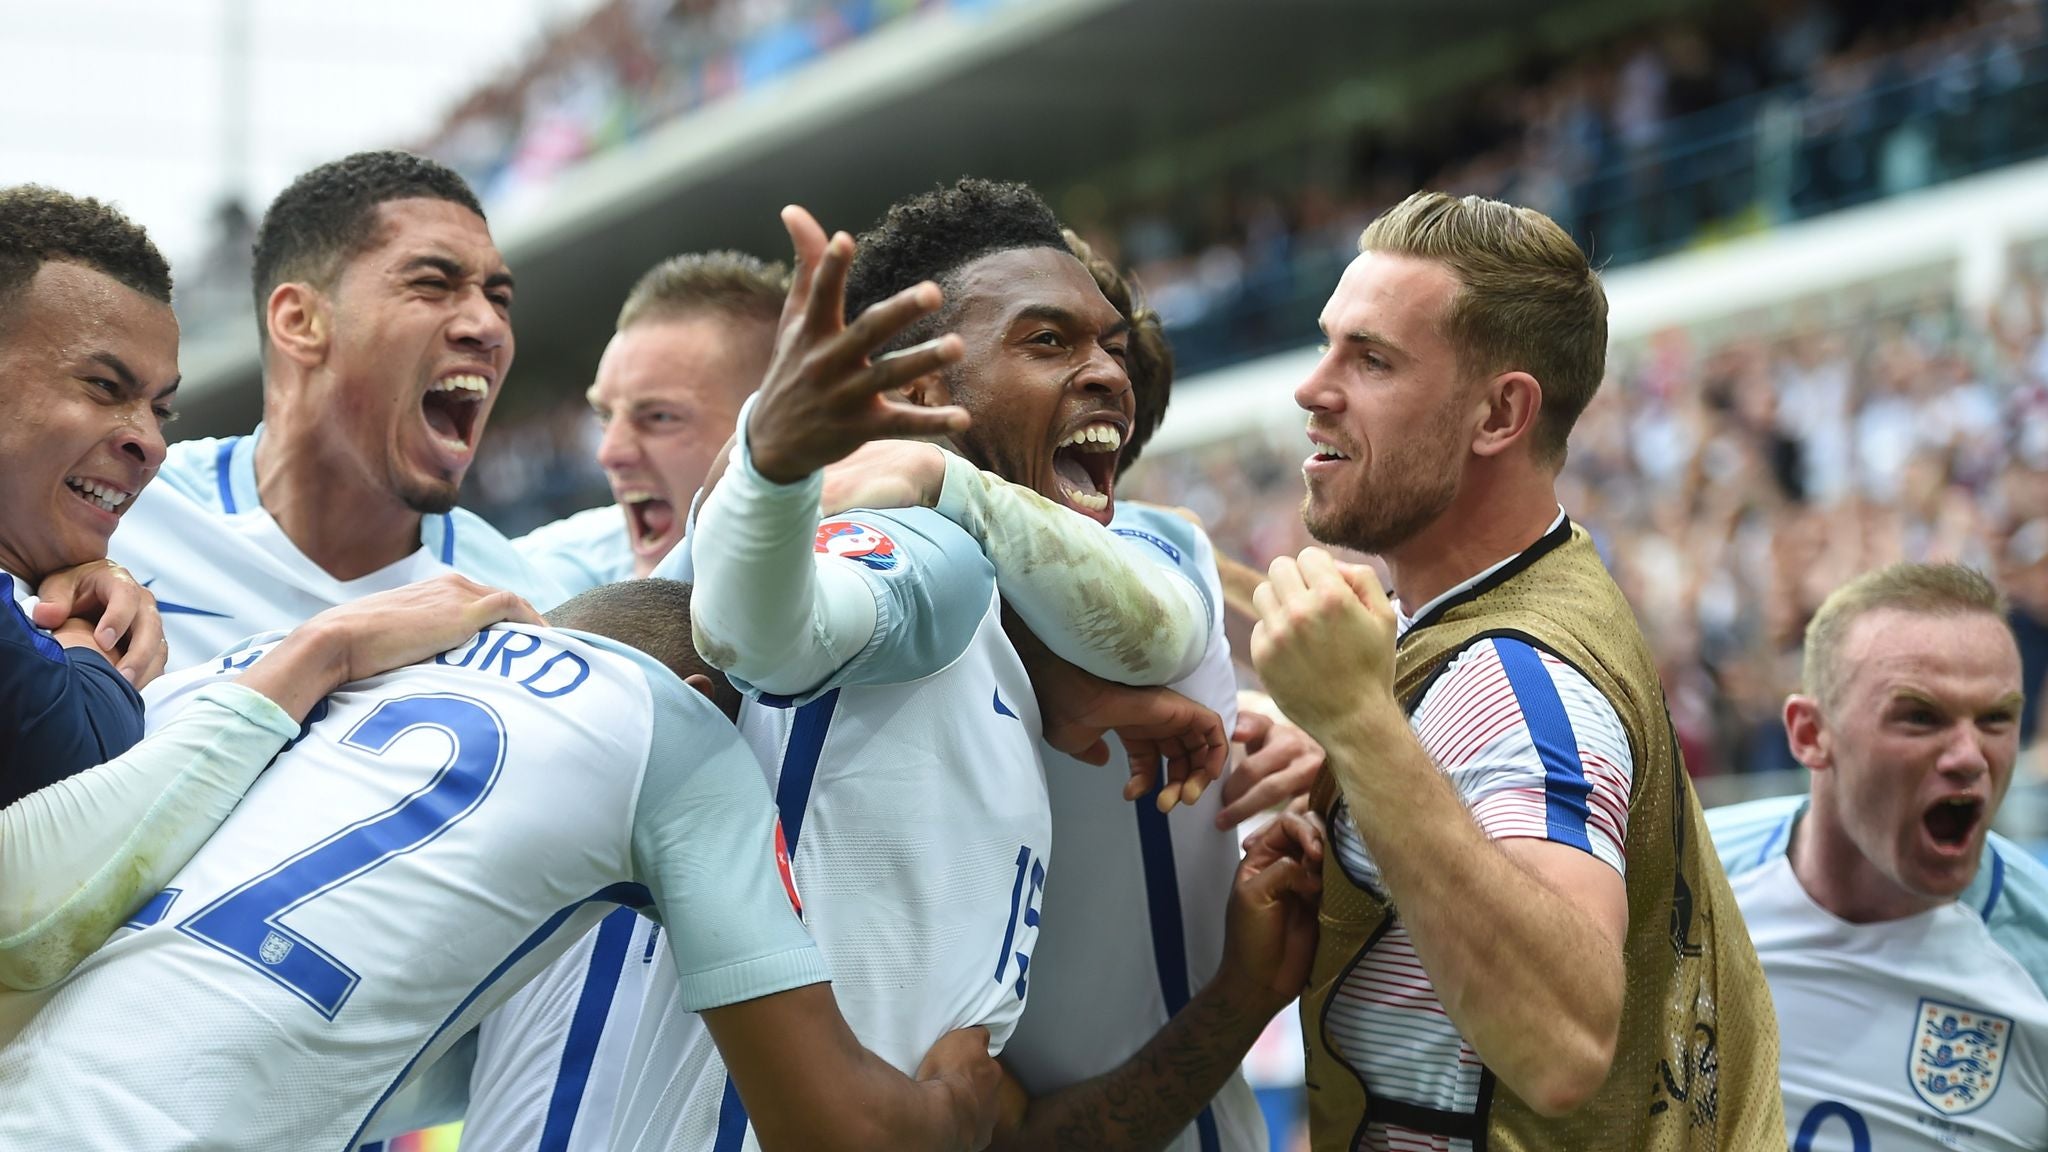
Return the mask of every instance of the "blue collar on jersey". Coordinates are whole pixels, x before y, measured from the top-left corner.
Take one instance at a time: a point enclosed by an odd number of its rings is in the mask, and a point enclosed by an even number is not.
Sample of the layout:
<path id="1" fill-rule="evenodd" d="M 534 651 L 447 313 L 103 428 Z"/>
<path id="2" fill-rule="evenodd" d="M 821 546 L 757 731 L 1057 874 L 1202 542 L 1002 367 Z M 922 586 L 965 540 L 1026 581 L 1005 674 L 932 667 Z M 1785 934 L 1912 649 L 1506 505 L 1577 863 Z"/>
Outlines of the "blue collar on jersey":
<path id="1" fill-rule="evenodd" d="M 264 430 L 260 423 L 250 435 L 222 439 L 216 458 L 216 482 L 222 511 L 233 516 L 243 509 L 255 510 L 261 507 L 254 471 L 255 448 Z M 456 527 L 452 513 L 423 517 L 420 530 L 422 545 L 436 551 L 442 563 L 454 566 Z"/>

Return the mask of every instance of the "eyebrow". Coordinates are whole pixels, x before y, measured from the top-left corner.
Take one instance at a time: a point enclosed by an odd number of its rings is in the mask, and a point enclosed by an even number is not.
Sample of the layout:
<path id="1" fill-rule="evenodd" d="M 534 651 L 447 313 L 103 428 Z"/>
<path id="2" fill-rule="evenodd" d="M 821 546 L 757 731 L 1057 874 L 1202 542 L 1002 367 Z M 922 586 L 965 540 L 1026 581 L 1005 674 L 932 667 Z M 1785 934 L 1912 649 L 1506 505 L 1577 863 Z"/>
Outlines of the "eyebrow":
<path id="1" fill-rule="evenodd" d="M 1359 329 L 1344 333 L 1338 338 L 1348 345 L 1369 344 L 1377 345 L 1398 356 L 1406 357 L 1408 353 L 1400 344 L 1381 333 L 1370 329 Z"/>
<path id="2" fill-rule="evenodd" d="M 1085 327 L 1085 321 L 1075 313 L 1055 305 L 1031 304 L 1019 309 L 1010 320 L 1013 325 L 1021 321 L 1036 320 L 1054 323 L 1069 328 Z M 1119 313 L 1118 320 L 1101 332 L 1100 339 L 1108 339 L 1127 334 L 1132 326 L 1129 319 Z"/>
<path id="3" fill-rule="evenodd" d="M 1918 704 L 1944 712 L 1949 711 L 1944 705 L 1925 694 L 1912 689 L 1899 689 L 1892 695 L 1890 703 L 1897 704 L 1902 702 Z M 2024 707 L 2025 700 L 2023 692 L 2015 691 L 2007 694 L 1989 705 L 1984 711 L 2004 711 L 2017 712 Z"/>
<path id="4" fill-rule="evenodd" d="M 466 279 L 470 272 L 462 263 L 447 256 L 430 254 L 414 257 L 400 268 L 401 275 L 423 270 L 435 270 L 455 280 Z M 486 276 L 483 281 L 484 288 L 517 288 L 513 277 L 508 271 L 499 271 Z"/>

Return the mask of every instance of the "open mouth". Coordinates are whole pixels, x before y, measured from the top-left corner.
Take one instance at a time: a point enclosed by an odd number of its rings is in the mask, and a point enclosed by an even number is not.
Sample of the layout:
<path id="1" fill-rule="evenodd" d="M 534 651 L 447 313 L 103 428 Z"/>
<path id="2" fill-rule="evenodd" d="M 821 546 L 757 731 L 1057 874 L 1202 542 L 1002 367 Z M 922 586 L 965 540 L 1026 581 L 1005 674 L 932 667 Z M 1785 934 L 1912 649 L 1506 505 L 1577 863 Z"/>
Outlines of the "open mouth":
<path id="1" fill-rule="evenodd" d="M 1968 796 L 1953 796 L 1933 804 L 1923 815 L 1923 825 L 1937 848 L 1947 852 L 1961 852 L 1969 845 L 1983 816 L 1984 804 L 1980 798 Z"/>
<path id="2" fill-rule="evenodd" d="M 71 492 L 101 511 L 115 515 L 135 494 L 104 483 L 74 476 L 65 478 L 65 483 Z"/>
<path id="3" fill-rule="evenodd" d="M 422 398 L 422 414 L 428 429 L 439 447 L 454 455 L 466 455 L 473 450 L 478 417 L 490 390 L 489 382 L 480 375 L 464 374 L 444 377 L 431 385 Z"/>
<path id="4" fill-rule="evenodd" d="M 1077 429 L 1056 445 L 1051 459 L 1061 502 L 1077 511 L 1106 522 L 1113 495 L 1116 467 L 1123 439 L 1122 430 L 1109 422 L 1094 422 Z"/>
<path id="5" fill-rule="evenodd" d="M 618 491 L 615 498 L 626 510 L 635 550 L 643 554 L 654 551 L 667 541 L 677 522 L 674 505 L 666 499 L 645 490 L 629 490 Z"/>

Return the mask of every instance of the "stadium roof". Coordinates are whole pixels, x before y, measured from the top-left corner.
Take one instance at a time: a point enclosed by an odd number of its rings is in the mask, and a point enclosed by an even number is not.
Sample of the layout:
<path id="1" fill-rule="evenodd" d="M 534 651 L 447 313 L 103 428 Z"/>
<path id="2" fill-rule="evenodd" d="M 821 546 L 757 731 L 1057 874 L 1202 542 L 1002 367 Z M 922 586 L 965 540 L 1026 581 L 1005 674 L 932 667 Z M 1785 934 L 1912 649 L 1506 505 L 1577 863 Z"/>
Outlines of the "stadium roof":
<path id="1" fill-rule="evenodd" d="M 1589 0 L 1576 5 L 1505 0 L 1032 0 L 1022 3 L 944 10 L 892 25 L 779 82 L 680 118 L 563 176 L 532 210 L 495 215 L 494 230 L 520 278 L 518 362 L 505 403 L 514 408 L 584 388 L 625 291 L 640 272 L 666 254 L 712 247 L 736 247 L 775 257 L 787 252 L 775 213 L 784 202 L 804 203 L 830 227 L 859 231 L 901 194 L 965 174 L 1029 180 L 1049 190 L 1121 168 L 1133 180 L 1164 145 L 1209 136 L 1294 132 L 1321 119 L 1340 125 L 1397 115 L 1408 102 L 1500 72 L 1533 40 L 1561 46 L 1684 4 Z M 243 322 L 186 341 L 186 434 L 201 435 L 247 427 L 259 408 L 255 344 Z"/>

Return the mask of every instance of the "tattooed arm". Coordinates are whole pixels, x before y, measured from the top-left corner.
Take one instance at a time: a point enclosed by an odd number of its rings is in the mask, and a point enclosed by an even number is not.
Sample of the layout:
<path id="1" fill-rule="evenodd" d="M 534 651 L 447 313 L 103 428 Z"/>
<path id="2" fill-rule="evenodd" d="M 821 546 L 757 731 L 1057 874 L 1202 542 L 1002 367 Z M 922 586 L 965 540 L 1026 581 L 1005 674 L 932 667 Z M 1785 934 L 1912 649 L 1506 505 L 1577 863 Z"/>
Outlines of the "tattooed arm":
<path id="1" fill-rule="evenodd" d="M 1320 827 L 1311 816 L 1291 814 L 1277 818 L 1247 844 L 1247 853 L 1234 881 L 1226 923 L 1225 956 L 1216 976 L 1139 1052 L 1116 1069 L 1030 1102 L 1017 1128 L 998 1132 L 991 1152 L 1138 1152 L 1163 1148 L 1193 1121 L 1233 1073 L 1272 1017 L 1297 996 L 1306 980 L 1315 945 L 1322 844 Z"/>

